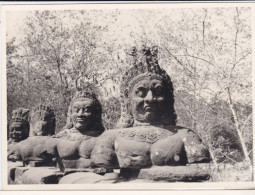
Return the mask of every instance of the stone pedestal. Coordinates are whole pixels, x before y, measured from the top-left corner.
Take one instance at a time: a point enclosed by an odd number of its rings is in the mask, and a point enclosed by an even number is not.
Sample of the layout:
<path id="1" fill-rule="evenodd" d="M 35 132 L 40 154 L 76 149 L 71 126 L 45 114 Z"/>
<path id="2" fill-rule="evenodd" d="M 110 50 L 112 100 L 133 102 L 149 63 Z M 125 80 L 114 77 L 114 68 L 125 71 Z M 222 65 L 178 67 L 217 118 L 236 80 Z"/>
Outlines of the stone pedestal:
<path id="1" fill-rule="evenodd" d="M 154 166 L 150 168 L 145 169 L 141 169 L 139 174 L 137 178 L 139 179 L 156 181 L 169 182 L 195 182 L 206 181 L 210 179 L 210 165 L 208 164 L 191 164 L 193 165 L 181 166 Z"/>
<path id="2" fill-rule="evenodd" d="M 154 166 L 150 168 L 145 168 L 140 170 L 135 170 L 135 175 L 131 174 L 133 170 L 126 169 L 114 171 L 102 168 L 94 169 L 86 168 L 88 169 L 66 169 L 65 172 L 60 172 L 59 168 L 53 167 L 23 167 L 22 162 L 8 162 L 8 183 L 11 184 L 81 184 L 90 183 L 88 184 L 97 183 L 116 183 L 129 182 L 136 183 L 165 182 L 194 182 L 207 181 L 210 179 L 211 165 L 209 164 L 194 164 L 183 166 Z M 128 174 L 133 176 L 131 177 L 124 177 Z"/>
<path id="3" fill-rule="evenodd" d="M 115 172 L 109 173 L 107 173 L 103 175 L 101 175 L 91 172 L 79 172 L 75 173 L 69 174 L 63 177 L 59 182 L 59 184 L 85 184 L 102 183 L 116 183 L 118 180 L 118 173 L 113 173 Z"/>
<path id="4" fill-rule="evenodd" d="M 17 162 L 16 164 L 8 162 L 8 183 L 11 184 L 57 184 L 59 180 L 64 174 L 54 167 L 30 167 L 28 166 L 24 167 L 23 168 L 22 163 Z"/>
<path id="5" fill-rule="evenodd" d="M 23 163 L 21 162 L 8 162 L 8 184 L 15 184 L 15 178 L 16 168 L 24 166 L 23 165 Z"/>
<path id="6" fill-rule="evenodd" d="M 53 167 L 29 167 L 29 169 L 22 174 L 21 179 L 21 183 L 24 184 L 58 184 L 59 181 L 62 176 L 63 178 L 64 173 L 59 171 L 60 170 Z"/>

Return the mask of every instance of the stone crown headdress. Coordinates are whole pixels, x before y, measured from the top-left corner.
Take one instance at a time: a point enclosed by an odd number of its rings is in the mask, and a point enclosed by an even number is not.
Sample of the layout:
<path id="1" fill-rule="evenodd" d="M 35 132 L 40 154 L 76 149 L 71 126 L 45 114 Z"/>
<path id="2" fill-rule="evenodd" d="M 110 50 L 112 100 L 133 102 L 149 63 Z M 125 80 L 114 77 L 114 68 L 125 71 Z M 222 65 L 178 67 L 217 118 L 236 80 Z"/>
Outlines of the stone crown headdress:
<path id="1" fill-rule="evenodd" d="M 29 113 L 29 109 L 21 108 L 17 108 L 19 109 L 13 110 L 11 119 L 11 123 L 15 122 L 28 123 Z"/>
<path id="2" fill-rule="evenodd" d="M 159 65 L 158 64 L 158 47 L 154 46 L 150 48 L 143 46 L 143 48 L 138 52 L 136 48 L 137 47 L 133 47 L 129 53 L 127 54 L 131 56 L 131 58 L 129 62 L 132 66 L 124 75 L 122 79 L 121 87 L 120 87 L 122 95 L 126 98 L 128 97 L 129 92 L 137 81 L 147 76 L 156 77 L 160 78 L 167 82 L 170 85 L 172 85 L 171 79 L 168 75 L 165 70 L 161 69 Z"/>
<path id="3" fill-rule="evenodd" d="M 167 101 L 169 106 L 168 113 L 168 118 L 165 124 L 171 124 L 175 125 L 176 121 L 176 117 L 174 107 L 174 101 L 173 88 L 171 80 L 169 76 L 166 71 L 161 68 L 158 63 L 158 47 L 156 46 L 151 47 L 151 48 L 143 46 L 139 52 L 136 47 L 132 47 L 131 51 L 127 53 L 129 58 L 128 63 L 131 64 L 131 68 L 126 71 L 123 76 L 120 88 L 121 96 L 121 117 L 118 126 L 121 127 L 129 127 L 132 122 L 132 118 L 130 108 L 130 104 L 131 104 L 129 95 L 131 90 L 138 81 L 143 79 L 146 77 L 154 78 L 162 80 L 166 84 L 167 88 L 168 96 L 169 96 Z"/>
<path id="4" fill-rule="evenodd" d="M 52 107 L 45 104 L 39 104 L 39 105 L 33 108 L 32 111 L 31 115 L 32 115 L 36 112 L 39 111 L 43 110 L 41 111 L 46 111 L 48 112 L 51 119 L 54 120 L 55 120 L 55 116 L 53 108 L 50 108 Z"/>
<path id="5" fill-rule="evenodd" d="M 90 89 L 86 90 L 88 91 L 77 91 L 75 95 L 72 99 L 71 104 L 75 101 L 79 99 L 83 99 L 86 98 L 90 99 L 94 101 L 98 101 L 97 97 L 96 96 L 92 90 Z"/>

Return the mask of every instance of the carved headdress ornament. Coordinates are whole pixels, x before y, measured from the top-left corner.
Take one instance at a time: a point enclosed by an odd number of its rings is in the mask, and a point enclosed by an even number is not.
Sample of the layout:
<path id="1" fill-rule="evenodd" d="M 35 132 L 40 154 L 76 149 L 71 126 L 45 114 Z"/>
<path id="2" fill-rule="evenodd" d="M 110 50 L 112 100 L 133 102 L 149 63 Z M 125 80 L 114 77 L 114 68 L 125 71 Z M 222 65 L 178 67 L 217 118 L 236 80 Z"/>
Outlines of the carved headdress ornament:
<path id="1" fill-rule="evenodd" d="M 54 111 L 52 107 L 45 104 L 40 104 L 33 108 L 30 117 L 30 134 L 33 135 L 33 132 L 35 127 L 34 125 L 39 121 L 43 121 L 47 122 L 49 126 L 48 125 L 47 130 L 45 129 L 43 129 L 47 131 L 46 135 L 53 135 L 55 132 L 56 121 Z"/>
<path id="2" fill-rule="evenodd" d="M 20 122 L 26 124 L 28 123 L 29 111 L 29 109 L 21 108 L 17 108 L 19 109 L 13 110 L 12 114 L 11 123 L 16 122 Z"/>
<path id="3" fill-rule="evenodd" d="M 19 109 L 13 110 L 12 115 L 10 122 L 10 128 L 8 132 L 11 139 L 12 141 L 12 138 L 14 142 L 18 142 L 22 140 L 27 138 L 29 135 L 29 124 L 28 120 L 29 116 L 29 109 L 21 108 L 17 108 Z M 12 133 L 15 128 L 19 127 L 19 130 L 23 132 L 18 132 L 20 133 L 19 135 L 23 137 L 13 137 L 14 134 L 17 134 L 17 130 L 16 133 Z"/>
<path id="4" fill-rule="evenodd" d="M 168 99 L 167 98 L 168 113 L 167 114 L 168 116 L 164 123 L 166 125 L 176 125 L 176 117 L 174 107 L 174 99 L 173 88 L 171 80 L 169 76 L 166 71 L 161 68 L 158 63 L 158 47 L 154 46 L 150 48 L 143 46 L 141 50 L 137 51 L 136 47 L 133 47 L 128 54 L 130 58 L 129 63 L 132 67 L 124 73 L 121 84 L 120 89 L 122 102 L 121 111 L 122 112 L 120 121 L 118 126 L 125 127 L 132 126 L 133 121 L 131 112 L 130 107 L 131 102 L 130 101 L 130 93 L 136 83 L 142 80 L 146 77 L 150 77 L 152 79 L 158 79 L 163 81 L 167 87 Z"/>
<path id="5" fill-rule="evenodd" d="M 99 103 L 95 93 L 94 92 L 91 88 L 87 88 L 86 91 L 76 91 L 76 93 L 74 97 L 72 99 L 71 104 L 73 104 L 73 102 L 74 102 L 81 99 L 87 98 L 93 100 L 91 101 L 97 102 Z"/>
<path id="6" fill-rule="evenodd" d="M 138 81 L 143 79 L 145 77 L 158 78 L 156 79 L 164 80 L 171 89 L 169 90 L 172 90 L 172 83 L 170 78 L 166 72 L 165 70 L 161 69 L 158 63 L 158 48 L 155 46 L 151 47 L 153 48 L 143 47 L 139 53 L 135 47 L 134 46 L 129 54 L 131 57 L 131 63 L 132 67 L 125 73 L 122 79 L 121 88 L 121 92 L 126 98 L 129 96 L 129 92 Z"/>
<path id="7" fill-rule="evenodd" d="M 51 120 L 55 120 L 55 116 L 54 111 L 50 106 L 43 104 L 39 104 L 39 105 L 33 108 L 31 115 L 32 115 L 37 112 L 46 111 L 50 117 Z M 43 117 L 45 116 L 40 116 Z M 45 118 L 40 118 L 43 119 Z"/>

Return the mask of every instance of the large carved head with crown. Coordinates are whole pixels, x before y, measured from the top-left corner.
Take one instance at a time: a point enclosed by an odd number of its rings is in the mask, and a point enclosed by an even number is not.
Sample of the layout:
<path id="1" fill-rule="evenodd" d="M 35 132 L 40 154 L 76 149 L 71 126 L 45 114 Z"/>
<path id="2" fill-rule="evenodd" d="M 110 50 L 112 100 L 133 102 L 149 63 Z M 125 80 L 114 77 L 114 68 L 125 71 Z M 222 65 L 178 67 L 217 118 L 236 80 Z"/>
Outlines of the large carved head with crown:
<path id="1" fill-rule="evenodd" d="M 74 128 L 84 134 L 86 134 L 86 132 L 96 132 L 101 133 L 104 131 L 104 127 L 103 127 L 101 118 L 102 112 L 102 108 L 100 103 L 96 95 L 96 94 L 95 90 L 93 86 L 88 84 L 84 84 L 87 86 L 82 89 L 77 90 L 75 95 L 71 100 L 68 112 L 67 123 L 65 128 L 69 129 Z"/>
<path id="2" fill-rule="evenodd" d="M 118 126 L 124 127 L 128 127 L 146 124 L 155 125 L 176 125 L 176 116 L 174 108 L 174 99 L 173 88 L 171 80 L 167 73 L 159 66 L 158 61 L 158 48 L 154 46 L 155 47 L 150 48 L 144 47 L 139 52 L 134 46 L 129 54 L 131 57 L 131 62 L 132 67 L 128 70 L 127 70 L 122 79 L 121 88 L 122 103 L 121 118 Z"/>
<path id="3" fill-rule="evenodd" d="M 29 136 L 29 124 L 28 120 L 29 114 L 29 109 L 19 108 L 15 110 L 13 110 L 12 115 L 11 122 L 10 120 L 9 135 L 10 139 L 15 142 L 19 142 L 25 139 Z"/>
<path id="4" fill-rule="evenodd" d="M 33 108 L 31 113 L 30 120 L 30 136 L 46 136 L 55 134 L 55 115 L 53 110 L 50 106 L 43 104 L 39 104 L 39 105 Z"/>

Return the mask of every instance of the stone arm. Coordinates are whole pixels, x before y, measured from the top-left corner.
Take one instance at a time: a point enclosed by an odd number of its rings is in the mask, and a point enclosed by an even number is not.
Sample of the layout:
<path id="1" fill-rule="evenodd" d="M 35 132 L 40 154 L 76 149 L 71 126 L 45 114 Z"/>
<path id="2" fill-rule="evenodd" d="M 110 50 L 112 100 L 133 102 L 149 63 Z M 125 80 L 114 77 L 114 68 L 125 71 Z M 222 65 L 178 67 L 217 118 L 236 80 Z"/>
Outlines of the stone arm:
<path id="1" fill-rule="evenodd" d="M 51 137 L 47 140 L 46 141 L 44 145 L 45 147 L 45 152 L 53 158 L 55 158 L 60 169 L 61 172 L 62 170 L 62 173 L 65 169 L 60 157 L 59 154 L 57 147 L 57 146 L 60 141 L 60 139 L 58 138 Z"/>
<path id="2" fill-rule="evenodd" d="M 201 139 L 196 133 L 191 130 L 188 130 L 183 140 L 184 142 L 184 146 L 187 157 L 187 160 L 189 164 L 196 163 L 206 163 L 211 161 L 210 154 L 208 149 L 206 145 L 204 145 Z"/>
<path id="3" fill-rule="evenodd" d="M 91 154 L 91 163 L 93 167 L 115 168 L 119 168 L 119 166 L 117 158 L 115 151 L 114 143 L 115 141 L 115 135 L 113 131 L 111 130 L 107 130 L 109 131 L 104 132 L 97 140 Z"/>
<path id="4" fill-rule="evenodd" d="M 18 143 L 14 145 L 8 145 L 7 154 L 7 159 L 10 161 L 20 161 L 22 160 L 19 148 Z"/>
<path id="5" fill-rule="evenodd" d="M 57 145 L 59 141 L 59 140 L 58 138 L 54 138 L 50 137 L 47 141 L 46 139 L 45 145 L 44 143 L 45 150 L 47 153 L 48 154 L 54 156 L 52 157 L 56 157 L 58 152 L 57 151 Z"/>

